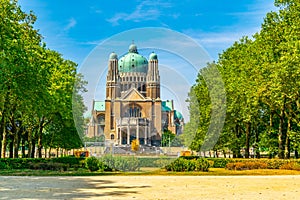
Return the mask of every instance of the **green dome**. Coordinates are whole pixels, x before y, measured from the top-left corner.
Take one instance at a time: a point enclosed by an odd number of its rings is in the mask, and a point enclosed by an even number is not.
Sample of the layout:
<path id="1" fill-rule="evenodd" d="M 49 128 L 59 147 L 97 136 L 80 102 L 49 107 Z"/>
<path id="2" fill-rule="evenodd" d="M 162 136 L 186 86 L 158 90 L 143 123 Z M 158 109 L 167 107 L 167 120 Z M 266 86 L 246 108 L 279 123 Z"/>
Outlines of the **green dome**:
<path id="1" fill-rule="evenodd" d="M 153 52 L 152 52 L 149 57 L 149 60 L 157 60 L 157 54 L 156 54 Z"/>
<path id="2" fill-rule="evenodd" d="M 131 44 L 129 48 L 129 52 L 125 55 L 120 58 L 118 62 L 118 68 L 119 72 L 124 72 L 122 73 L 131 72 L 140 72 L 147 73 L 148 67 L 148 62 L 146 58 L 141 55 L 138 54 L 136 45 L 132 44 Z"/>
<path id="3" fill-rule="evenodd" d="M 118 58 L 116 53 L 112 52 L 109 57 L 109 59 L 117 59 Z"/>

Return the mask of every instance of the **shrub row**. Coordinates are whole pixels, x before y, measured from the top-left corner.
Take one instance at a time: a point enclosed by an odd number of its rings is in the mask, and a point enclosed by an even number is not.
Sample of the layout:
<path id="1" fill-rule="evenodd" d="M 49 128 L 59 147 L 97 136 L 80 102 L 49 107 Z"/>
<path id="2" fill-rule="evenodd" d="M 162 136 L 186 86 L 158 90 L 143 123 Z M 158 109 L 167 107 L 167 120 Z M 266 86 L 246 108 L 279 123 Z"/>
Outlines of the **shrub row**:
<path id="1" fill-rule="evenodd" d="M 274 162 L 275 161 L 270 162 L 256 161 L 235 162 L 228 163 L 225 168 L 231 170 L 243 170 L 262 169 L 279 169 L 292 170 L 296 170 L 300 171 L 300 164 L 297 162 L 289 160 L 285 160 L 285 162 L 280 161 Z"/>
<path id="2" fill-rule="evenodd" d="M 264 162 L 260 161 L 248 161 L 246 162 L 236 162 L 228 163 L 225 168 L 231 170 L 244 170 L 261 169 L 267 169 L 268 165 Z"/>
<path id="3" fill-rule="evenodd" d="M 290 163 L 286 163 L 280 166 L 280 169 L 287 170 L 295 170 L 300 171 L 300 166 L 299 162 L 288 162 Z"/>
<path id="4" fill-rule="evenodd" d="M 29 163 L 29 169 L 38 170 L 44 170 L 61 171 L 67 171 L 69 167 L 69 165 L 67 164 L 61 163 L 49 162 L 47 163 Z"/>
<path id="5" fill-rule="evenodd" d="M 240 163 L 238 164 L 237 164 L 238 168 L 242 168 L 242 166 L 240 166 L 245 164 L 239 164 L 242 163 L 246 163 L 247 165 L 248 166 L 244 168 L 253 168 L 254 166 L 259 167 L 262 169 L 267 165 L 266 169 L 279 169 L 283 166 L 286 166 L 288 169 L 288 166 L 292 166 L 294 164 L 288 164 L 291 163 L 295 163 L 296 167 L 298 164 L 300 167 L 300 159 L 254 159 L 230 158 L 205 158 L 208 160 L 213 162 L 212 168 L 226 168 L 227 164 L 228 166 L 228 168 L 233 168 L 236 166 L 232 164 L 228 165 L 230 162 L 231 163 Z M 180 157 L 187 160 L 197 159 L 201 158 L 198 156 L 187 156 L 183 157 Z"/>
<path id="6" fill-rule="evenodd" d="M 166 157 L 138 157 L 139 163 L 139 167 L 163 167 L 169 164 L 176 159 L 172 158 Z"/>
<path id="7" fill-rule="evenodd" d="M 139 161 L 136 157 L 132 156 L 115 156 L 108 154 L 99 159 L 104 165 L 104 170 L 107 171 L 136 171 L 140 169 Z"/>
<path id="8" fill-rule="evenodd" d="M 100 158 L 93 157 L 89 157 L 85 159 L 85 167 L 91 171 L 135 171 L 139 170 L 139 161 L 136 157 L 130 156 L 118 156 L 106 155 Z"/>
<path id="9" fill-rule="evenodd" d="M 84 158 L 69 157 L 61 157 L 59 158 L 1 158 L 0 161 L 0 170 L 3 169 L 32 169 L 37 168 L 35 169 L 55 168 L 60 168 L 58 167 L 50 167 L 52 166 L 64 166 L 61 164 L 64 164 L 67 168 L 72 167 L 76 168 L 81 167 L 82 167 L 82 160 L 84 160 Z M 47 164 L 49 167 L 46 167 Z"/>
<path id="10" fill-rule="evenodd" d="M 165 166 L 165 169 L 168 171 L 182 172 L 191 171 L 208 171 L 210 166 L 210 162 L 206 159 L 205 158 L 191 159 L 179 158 L 177 159 L 168 165 Z"/>

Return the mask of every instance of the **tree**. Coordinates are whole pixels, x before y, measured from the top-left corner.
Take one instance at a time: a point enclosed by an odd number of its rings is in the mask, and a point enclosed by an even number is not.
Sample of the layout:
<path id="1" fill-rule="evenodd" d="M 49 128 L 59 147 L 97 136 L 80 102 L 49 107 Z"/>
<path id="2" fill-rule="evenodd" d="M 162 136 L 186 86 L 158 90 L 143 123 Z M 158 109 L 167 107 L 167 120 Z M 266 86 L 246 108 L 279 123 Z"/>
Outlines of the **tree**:
<path id="1" fill-rule="evenodd" d="M 75 139 L 69 142 L 65 137 L 66 142 L 60 143 L 60 147 L 69 148 L 68 144 L 76 144 L 75 146 L 80 147 L 81 145 L 76 138 L 75 132 L 79 132 L 82 136 L 83 128 L 83 113 L 85 108 L 83 104 L 81 93 L 85 91 L 83 77 L 76 73 L 76 69 L 77 65 L 71 61 L 63 59 L 59 53 L 46 48 L 41 36 L 33 27 L 36 17 L 33 13 L 26 14 L 19 7 L 16 0 L 1 0 L 0 11 L 0 87 L 1 91 L 0 98 L 0 124 L 1 156 L 4 158 L 8 143 L 10 151 L 10 157 L 18 157 L 18 149 L 22 142 L 22 154 L 25 155 L 25 145 L 28 146 L 28 157 L 35 157 L 35 147 L 37 144 L 38 150 L 38 157 L 42 156 L 43 141 L 46 133 L 47 126 L 51 126 L 60 127 L 57 134 L 62 130 Z M 62 122 L 56 120 L 57 116 L 61 117 Z M 73 115 L 72 108 L 77 113 Z M 72 122 L 76 118 L 76 124 Z M 73 96 L 76 101 L 72 102 Z"/>

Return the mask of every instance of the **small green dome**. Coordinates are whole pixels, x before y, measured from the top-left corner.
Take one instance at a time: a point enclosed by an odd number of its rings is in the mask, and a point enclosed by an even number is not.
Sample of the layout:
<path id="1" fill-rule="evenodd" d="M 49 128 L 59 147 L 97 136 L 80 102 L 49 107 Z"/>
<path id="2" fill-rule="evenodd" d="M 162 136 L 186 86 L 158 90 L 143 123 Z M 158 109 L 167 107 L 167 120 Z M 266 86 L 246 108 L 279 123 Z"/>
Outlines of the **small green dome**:
<path id="1" fill-rule="evenodd" d="M 157 53 L 156 55 L 153 51 L 149 56 L 149 60 L 157 60 Z"/>
<path id="2" fill-rule="evenodd" d="M 147 73 L 148 69 L 148 62 L 146 58 L 139 54 L 138 55 L 137 47 L 135 44 L 131 44 L 129 48 L 129 52 L 120 58 L 118 62 L 118 68 L 119 72 L 124 72 L 122 73 L 131 72 L 140 72 Z"/>
<path id="3" fill-rule="evenodd" d="M 117 59 L 118 57 L 116 53 L 112 52 L 109 57 L 109 59 Z"/>

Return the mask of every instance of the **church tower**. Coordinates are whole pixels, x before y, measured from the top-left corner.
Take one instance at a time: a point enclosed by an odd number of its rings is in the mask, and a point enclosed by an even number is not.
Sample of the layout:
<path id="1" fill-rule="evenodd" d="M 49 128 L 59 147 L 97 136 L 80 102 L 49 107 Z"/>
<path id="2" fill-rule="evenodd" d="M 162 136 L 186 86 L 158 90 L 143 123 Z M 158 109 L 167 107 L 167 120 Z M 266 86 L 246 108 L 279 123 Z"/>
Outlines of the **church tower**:
<path id="1" fill-rule="evenodd" d="M 113 53 L 110 54 L 108 68 L 108 72 L 106 82 L 106 99 L 114 99 L 120 95 L 119 81 L 118 62 L 117 54 L 113 52 Z"/>
<path id="2" fill-rule="evenodd" d="M 136 45 L 132 43 L 129 48 L 127 53 L 118 58 L 117 54 L 113 52 L 109 55 L 109 59 L 107 68 L 106 85 L 106 97 L 105 101 L 98 101 L 93 103 L 93 119 L 95 119 L 89 129 L 89 135 L 94 136 L 104 135 L 106 142 L 129 146 L 133 140 L 138 141 L 140 145 L 160 145 L 162 138 L 162 134 L 165 129 L 171 130 L 175 134 L 179 133 L 181 127 L 182 117 L 179 112 L 174 110 L 172 101 L 162 101 L 160 94 L 160 78 L 158 66 L 158 56 L 153 52 L 150 54 L 148 59 L 139 53 Z"/>
<path id="3" fill-rule="evenodd" d="M 110 132 L 115 129 L 115 99 L 119 97 L 120 95 L 120 86 L 119 79 L 120 79 L 118 67 L 118 58 L 117 54 L 113 52 L 113 53 L 110 54 L 109 58 L 108 67 L 108 71 L 106 81 L 106 90 L 105 111 L 105 120 L 106 124 L 104 130 L 104 134 L 105 132 L 108 136 L 112 133 Z"/>
<path id="4" fill-rule="evenodd" d="M 157 56 L 156 54 L 152 52 L 149 57 L 148 71 L 147 74 L 147 97 L 154 99 L 160 98 L 160 78 L 158 68 L 158 61 Z"/>

